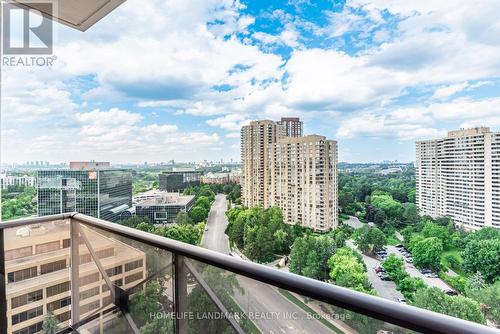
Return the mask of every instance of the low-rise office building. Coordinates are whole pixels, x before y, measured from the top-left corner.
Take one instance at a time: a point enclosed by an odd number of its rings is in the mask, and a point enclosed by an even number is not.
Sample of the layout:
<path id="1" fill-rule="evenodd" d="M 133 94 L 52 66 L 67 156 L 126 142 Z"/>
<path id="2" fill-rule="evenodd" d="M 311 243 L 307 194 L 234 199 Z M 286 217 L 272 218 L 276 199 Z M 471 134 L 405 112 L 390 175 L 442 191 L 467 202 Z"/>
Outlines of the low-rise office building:
<path id="1" fill-rule="evenodd" d="M 152 190 L 147 192 L 134 196 L 134 200 L 135 214 L 139 217 L 147 217 L 154 224 L 167 224 L 174 223 L 178 213 L 181 212 L 189 212 L 195 204 L 195 196 L 189 195 L 182 195 L 178 193 L 171 193 L 159 190 Z"/>
<path id="2" fill-rule="evenodd" d="M 174 171 L 162 172 L 159 176 L 159 186 L 160 190 L 171 192 L 175 192 L 182 191 L 187 188 L 191 186 L 196 186 L 200 184 L 200 178 L 203 172 L 191 171 L 184 171 Z"/>

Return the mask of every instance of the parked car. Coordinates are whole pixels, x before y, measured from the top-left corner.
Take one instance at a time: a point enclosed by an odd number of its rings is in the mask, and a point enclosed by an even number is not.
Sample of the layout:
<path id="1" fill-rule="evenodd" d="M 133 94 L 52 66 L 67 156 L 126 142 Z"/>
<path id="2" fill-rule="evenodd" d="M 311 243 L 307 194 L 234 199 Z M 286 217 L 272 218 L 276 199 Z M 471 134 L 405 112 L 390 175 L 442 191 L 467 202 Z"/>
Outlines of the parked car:
<path id="1" fill-rule="evenodd" d="M 438 278 L 438 275 L 432 272 L 430 273 L 425 274 L 426 277 L 431 278 Z"/>
<path id="2" fill-rule="evenodd" d="M 394 247 L 398 249 L 404 248 L 405 247 L 401 244 L 399 244 Z"/>
<path id="3" fill-rule="evenodd" d="M 398 298 L 398 302 L 405 304 L 407 304 L 407 302 L 405 298 Z"/>
<path id="4" fill-rule="evenodd" d="M 454 290 L 450 289 L 446 289 L 442 291 L 448 295 L 453 296 L 455 296 L 459 294 Z"/>
<path id="5" fill-rule="evenodd" d="M 405 259 L 406 263 L 413 263 L 413 259 L 411 258 L 407 258 Z"/>
<path id="6" fill-rule="evenodd" d="M 381 280 L 386 281 L 391 281 L 391 280 L 387 274 L 383 274 L 385 275 L 381 275 L 379 276 Z"/>
<path id="7" fill-rule="evenodd" d="M 384 272 L 386 271 L 380 266 L 376 266 L 378 267 L 374 267 L 374 271 L 377 273 Z"/>
<path id="8" fill-rule="evenodd" d="M 420 272 L 425 275 L 426 274 L 432 273 L 432 270 L 430 269 L 423 268 L 425 269 L 421 269 Z"/>

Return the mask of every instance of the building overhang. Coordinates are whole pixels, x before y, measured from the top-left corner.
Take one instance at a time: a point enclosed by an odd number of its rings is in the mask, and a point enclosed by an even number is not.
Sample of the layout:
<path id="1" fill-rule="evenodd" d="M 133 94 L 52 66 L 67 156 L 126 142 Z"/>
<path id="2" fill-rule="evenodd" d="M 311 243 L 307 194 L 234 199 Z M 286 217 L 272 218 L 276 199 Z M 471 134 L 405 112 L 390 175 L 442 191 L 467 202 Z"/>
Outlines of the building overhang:
<path id="1" fill-rule="evenodd" d="M 39 12 L 44 16 L 50 19 L 68 26 L 81 31 L 85 31 L 116 8 L 126 0 L 44 0 L 39 2 L 24 0 L 15 0 L 8 2 L 14 5 L 27 10 L 35 10 Z M 55 6 L 55 10 L 51 10 L 50 1 Z"/>

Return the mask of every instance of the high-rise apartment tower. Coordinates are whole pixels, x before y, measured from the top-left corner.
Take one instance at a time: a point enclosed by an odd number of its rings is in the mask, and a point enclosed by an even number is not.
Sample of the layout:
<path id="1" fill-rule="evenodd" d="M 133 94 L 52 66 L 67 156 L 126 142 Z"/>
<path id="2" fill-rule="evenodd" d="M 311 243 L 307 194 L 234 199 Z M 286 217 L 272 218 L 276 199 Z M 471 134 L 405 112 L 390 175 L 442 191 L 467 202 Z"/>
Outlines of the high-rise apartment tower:
<path id="1" fill-rule="evenodd" d="M 299 126 L 287 128 L 283 121 L 277 122 L 267 120 L 251 122 L 250 125 L 242 127 L 241 134 L 242 176 L 241 180 L 243 204 L 249 207 L 258 205 L 266 208 L 277 206 L 282 209 L 285 222 L 290 223 L 300 223 L 305 226 L 321 231 L 327 231 L 337 226 L 337 143 L 315 135 L 302 137 L 302 124 L 299 119 L 291 119 Z"/>
<path id="2" fill-rule="evenodd" d="M 433 216 L 449 216 L 455 223 L 468 229 L 477 229 L 487 226 L 500 227 L 500 133 L 491 132 L 489 128 L 481 127 L 480 128 L 466 129 L 449 132 L 447 137 L 435 140 L 420 141 L 416 143 L 416 175 L 417 191 L 416 202 L 422 214 Z"/>

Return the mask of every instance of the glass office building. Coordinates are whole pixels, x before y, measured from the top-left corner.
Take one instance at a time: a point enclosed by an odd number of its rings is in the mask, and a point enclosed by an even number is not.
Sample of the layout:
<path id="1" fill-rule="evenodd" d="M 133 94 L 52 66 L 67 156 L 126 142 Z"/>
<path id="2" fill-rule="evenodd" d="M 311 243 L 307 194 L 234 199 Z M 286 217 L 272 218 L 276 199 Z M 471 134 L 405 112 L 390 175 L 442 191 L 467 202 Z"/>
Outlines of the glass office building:
<path id="1" fill-rule="evenodd" d="M 183 191 L 185 189 L 191 186 L 196 186 L 200 184 L 200 178 L 203 174 L 201 172 L 191 171 L 170 171 L 168 172 L 162 172 L 159 176 L 159 186 L 160 190 L 171 192 Z"/>
<path id="2" fill-rule="evenodd" d="M 130 208 L 132 204 L 132 175 L 130 171 L 118 169 L 97 169 L 93 170 L 48 170 L 38 171 L 38 215 L 43 216 L 68 212 L 79 212 L 94 217 L 104 219 L 110 221 L 115 221 L 119 220 L 122 213 Z"/>

